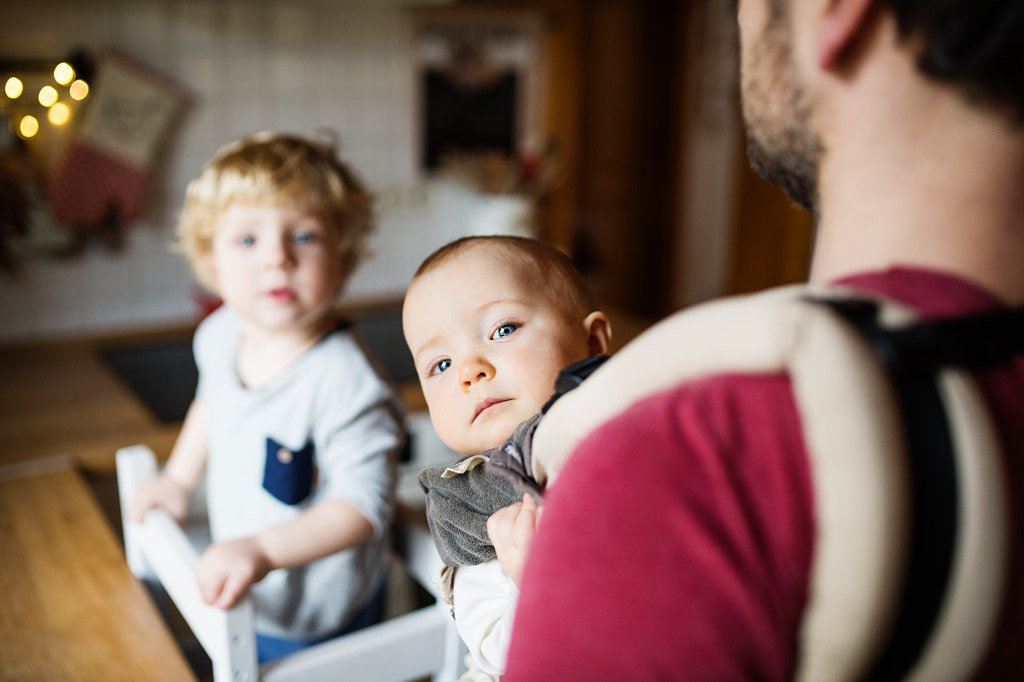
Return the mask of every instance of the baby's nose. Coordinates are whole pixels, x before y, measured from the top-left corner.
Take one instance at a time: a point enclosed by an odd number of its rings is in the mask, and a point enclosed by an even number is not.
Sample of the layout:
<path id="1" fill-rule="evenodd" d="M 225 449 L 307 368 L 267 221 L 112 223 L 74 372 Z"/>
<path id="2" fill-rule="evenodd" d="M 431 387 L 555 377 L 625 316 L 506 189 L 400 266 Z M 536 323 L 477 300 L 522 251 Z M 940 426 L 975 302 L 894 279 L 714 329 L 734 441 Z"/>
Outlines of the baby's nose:
<path id="1" fill-rule="evenodd" d="M 495 371 L 493 366 L 483 358 L 473 358 L 464 362 L 460 366 L 460 381 L 464 388 L 470 388 L 479 381 L 493 378 Z"/>

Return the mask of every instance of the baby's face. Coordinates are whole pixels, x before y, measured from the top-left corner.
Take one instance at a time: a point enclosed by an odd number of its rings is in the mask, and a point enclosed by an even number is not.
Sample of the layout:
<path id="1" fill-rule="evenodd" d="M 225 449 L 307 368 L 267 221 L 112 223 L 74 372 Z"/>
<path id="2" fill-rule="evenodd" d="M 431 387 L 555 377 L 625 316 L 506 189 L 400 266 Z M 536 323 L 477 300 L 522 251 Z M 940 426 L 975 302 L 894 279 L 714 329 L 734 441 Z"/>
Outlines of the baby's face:
<path id="1" fill-rule="evenodd" d="M 588 356 L 588 338 L 583 319 L 571 319 L 551 298 L 552 286 L 521 275 L 507 260 L 495 257 L 494 245 L 475 245 L 414 281 L 407 294 L 403 311 L 403 327 L 435 429 L 442 441 L 458 453 L 473 454 L 498 446 L 523 421 L 538 412 L 552 395 L 556 379 L 561 369 Z"/>

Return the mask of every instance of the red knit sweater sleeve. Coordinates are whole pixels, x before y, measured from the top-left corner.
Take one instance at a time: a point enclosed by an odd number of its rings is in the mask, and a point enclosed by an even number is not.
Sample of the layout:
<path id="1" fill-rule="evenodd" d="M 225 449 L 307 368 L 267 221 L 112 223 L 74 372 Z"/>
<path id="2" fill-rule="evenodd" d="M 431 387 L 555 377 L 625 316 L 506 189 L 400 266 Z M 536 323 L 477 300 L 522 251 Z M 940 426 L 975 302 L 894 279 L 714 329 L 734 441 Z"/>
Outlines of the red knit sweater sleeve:
<path id="1" fill-rule="evenodd" d="M 795 662 L 794 644 L 807 594 L 814 535 L 813 502 L 809 468 L 789 380 L 781 376 L 721 376 L 679 387 L 642 401 L 591 435 L 579 446 L 546 496 L 540 527 L 525 574 L 504 681 L 577 680 L 780 680 L 789 678 Z"/>

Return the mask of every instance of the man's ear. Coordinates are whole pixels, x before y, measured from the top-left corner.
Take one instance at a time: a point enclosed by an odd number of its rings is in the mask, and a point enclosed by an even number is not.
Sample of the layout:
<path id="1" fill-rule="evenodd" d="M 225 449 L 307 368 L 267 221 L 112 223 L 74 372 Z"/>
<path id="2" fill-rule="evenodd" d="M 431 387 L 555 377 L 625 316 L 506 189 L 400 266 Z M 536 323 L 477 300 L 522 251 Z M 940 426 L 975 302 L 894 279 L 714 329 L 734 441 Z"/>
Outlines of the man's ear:
<path id="1" fill-rule="evenodd" d="M 588 335 L 588 347 L 589 355 L 591 356 L 608 354 L 610 350 L 610 343 L 612 334 L 610 321 L 605 313 L 600 311 L 596 311 L 589 314 L 584 321 L 584 327 Z"/>
<path id="2" fill-rule="evenodd" d="M 818 63 L 820 68 L 830 70 L 838 66 L 843 56 L 858 41 L 861 32 L 865 30 L 870 19 L 870 15 L 876 4 L 876 0 L 825 0 L 818 41 Z"/>

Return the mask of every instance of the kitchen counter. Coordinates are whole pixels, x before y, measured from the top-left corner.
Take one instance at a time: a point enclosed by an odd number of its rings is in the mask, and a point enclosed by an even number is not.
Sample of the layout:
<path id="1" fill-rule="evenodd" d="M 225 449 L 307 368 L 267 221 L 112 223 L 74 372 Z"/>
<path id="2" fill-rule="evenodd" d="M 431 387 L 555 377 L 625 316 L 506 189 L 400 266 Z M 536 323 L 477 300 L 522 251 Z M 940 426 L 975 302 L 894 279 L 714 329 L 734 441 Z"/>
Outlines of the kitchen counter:
<path id="1" fill-rule="evenodd" d="M 58 455 L 71 455 L 78 466 L 90 471 L 109 473 L 114 472 L 114 453 L 118 448 L 138 443 L 149 445 L 160 460 L 167 459 L 176 438 L 181 423 L 161 423 L 118 376 L 101 359 L 101 350 L 112 345 L 188 339 L 194 330 L 185 327 L 138 333 L 120 337 L 102 337 L 0 348 L 0 443 L 0 466 Z M 417 384 L 404 384 L 397 387 L 411 412 L 424 409 L 422 395 Z"/>
<path id="2" fill-rule="evenodd" d="M 0 466 L 68 453 L 83 468 L 110 472 L 114 471 L 114 453 L 118 447 L 145 442 L 162 458 L 168 456 L 180 425 L 160 423 L 135 396 L 100 359 L 100 349 L 112 339 L 100 338 L 0 348 L 0 443 Z M 189 328 L 132 335 L 141 341 L 175 338 L 190 334 Z"/>

